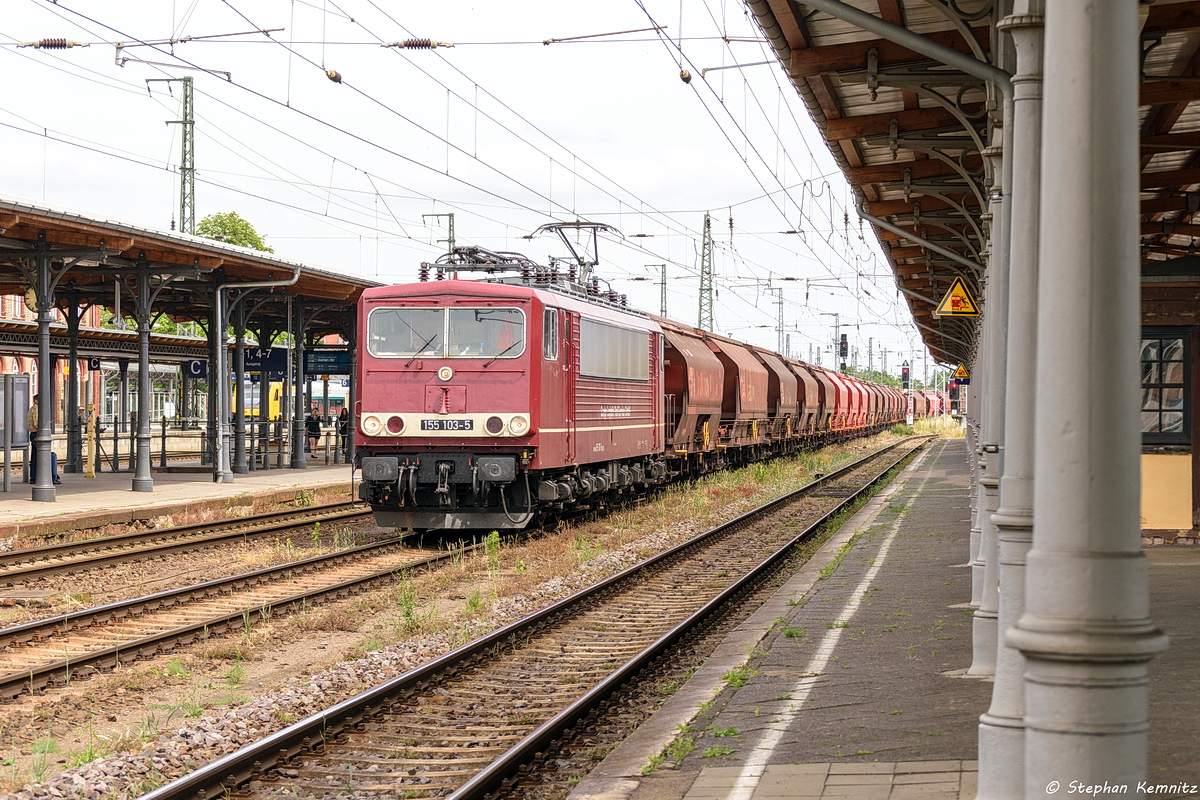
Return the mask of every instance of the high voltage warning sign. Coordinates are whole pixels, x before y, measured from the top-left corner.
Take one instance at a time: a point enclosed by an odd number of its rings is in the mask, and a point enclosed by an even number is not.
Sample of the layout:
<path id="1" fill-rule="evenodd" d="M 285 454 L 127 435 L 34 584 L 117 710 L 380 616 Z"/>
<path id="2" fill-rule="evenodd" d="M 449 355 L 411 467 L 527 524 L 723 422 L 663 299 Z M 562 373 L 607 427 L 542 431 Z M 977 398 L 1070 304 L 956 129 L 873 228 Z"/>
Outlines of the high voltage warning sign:
<path id="1" fill-rule="evenodd" d="M 959 364 L 952 377 L 955 380 L 962 380 L 970 378 L 970 374 L 963 364 Z"/>
<path id="2" fill-rule="evenodd" d="M 948 292 L 943 298 L 933 313 L 938 316 L 968 316 L 975 317 L 980 315 L 980 310 L 978 305 L 961 277 L 956 277 L 952 283 Z"/>

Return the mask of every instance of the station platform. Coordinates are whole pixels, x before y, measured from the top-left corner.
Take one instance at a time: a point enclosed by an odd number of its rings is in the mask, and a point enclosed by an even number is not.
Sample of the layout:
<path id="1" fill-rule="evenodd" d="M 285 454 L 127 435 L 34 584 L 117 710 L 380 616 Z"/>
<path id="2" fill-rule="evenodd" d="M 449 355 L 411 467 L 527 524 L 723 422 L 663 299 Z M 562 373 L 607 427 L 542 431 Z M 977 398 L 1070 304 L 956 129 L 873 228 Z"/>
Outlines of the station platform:
<path id="1" fill-rule="evenodd" d="M 91 479 L 80 473 L 61 473 L 55 502 L 36 502 L 31 499 L 32 489 L 20 473 L 13 476 L 10 493 L 0 492 L 0 548 L 8 549 L 15 537 L 27 544 L 29 540 L 72 531 L 89 531 L 97 534 L 116 533 L 121 526 L 138 525 L 148 528 L 167 527 L 264 512 L 295 506 L 352 500 L 352 477 L 350 464 L 325 465 L 323 456 L 317 456 L 306 469 L 269 469 L 234 475 L 233 483 L 213 483 L 211 472 L 152 471 L 153 492 L 132 491 L 133 472 L 101 472 Z M 171 469 L 187 468 L 188 464 L 172 462 Z M 200 469 L 198 461 L 191 466 Z"/>
<path id="2" fill-rule="evenodd" d="M 970 800 L 977 796 L 977 718 L 989 708 L 993 682 L 966 675 L 972 656 L 971 570 L 969 565 L 970 485 L 965 440 L 936 440 L 885 489 L 850 519 L 810 562 L 728 638 L 680 690 L 571 791 L 568 800 L 771 800 L 775 798 L 854 798 L 858 800 Z M 1194 757 L 1194 720 L 1200 717 L 1200 676 L 1194 666 L 1200 656 L 1200 612 L 1190 593 L 1200 580 L 1200 549 L 1168 545 L 1144 549 L 1150 561 L 1153 618 L 1171 637 L 1171 647 L 1152 662 L 1149 777 L 1153 783 L 1200 785 L 1200 761 Z M 1072 779 L 1069 765 L 1064 765 L 1063 793 Z M 695 745 L 679 747 L 681 734 Z M 1196 797 L 1187 792 L 1160 796 Z"/>

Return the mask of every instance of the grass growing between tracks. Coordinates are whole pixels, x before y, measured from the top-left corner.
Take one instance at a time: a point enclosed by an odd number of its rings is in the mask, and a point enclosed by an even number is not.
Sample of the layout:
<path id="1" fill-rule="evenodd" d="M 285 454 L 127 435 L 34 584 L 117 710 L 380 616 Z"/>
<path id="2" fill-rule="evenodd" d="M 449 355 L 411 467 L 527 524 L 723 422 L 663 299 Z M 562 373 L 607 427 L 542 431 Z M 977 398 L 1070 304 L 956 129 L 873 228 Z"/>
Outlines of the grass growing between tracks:
<path id="1" fill-rule="evenodd" d="M 946 438 L 965 438 L 965 430 L 960 421 L 951 416 L 941 416 L 920 419 L 915 421 L 913 427 L 918 434 L 931 434 Z"/>
<path id="2" fill-rule="evenodd" d="M 65 701 L 34 702 L 55 717 L 53 734 L 68 748 L 97 752 L 110 742 L 121 752 L 135 750 L 162 726 L 174 729 L 202 707 L 205 715 L 223 714 L 223 706 L 281 686 L 289 678 L 317 673 L 343 658 L 356 658 L 395 645 L 391 668 L 400 673 L 730 518 L 810 482 L 815 474 L 828 472 L 894 440 L 896 436 L 884 435 L 715 475 L 669 489 L 639 504 L 518 540 L 490 537 L 475 551 L 460 549 L 450 565 L 430 573 L 398 572 L 391 586 L 340 602 L 314 607 L 288 618 L 276 615 L 224 639 L 213 639 L 179 659 L 184 676 L 150 665 L 133 664 L 80 688 L 73 717 L 64 711 Z M 17 771 L 0 781 L 0 791 L 17 788 L 33 776 L 30 752 L 17 759 Z M 280 540 L 273 556 L 299 555 L 316 537 L 304 531 L 290 541 Z M 271 725 L 278 729 L 315 708 L 280 708 Z M 30 751 L 34 738 L 48 738 L 46 724 L 38 731 L 31 730 L 16 747 Z M 285 654 L 294 668 L 284 671 L 271 663 Z M 137 718 L 134 710 L 155 708 L 152 717 Z M 332 538 L 333 531 L 321 526 L 321 539 Z M 8 733 L 7 720 L 0 719 L 0 734 Z M 363 687 L 346 685 L 346 696 Z M 105 714 L 119 718 L 105 725 Z"/>
<path id="3" fill-rule="evenodd" d="M 640 560 L 811 482 L 817 474 L 825 474 L 901 437 L 886 434 L 705 476 L 693 482 L 677 484 L 640 503 L 516 540 L 503 540 L 494 535 L 486 537 L 484 546 L 472 551 L 462 550 L 452 565 L 427 575 L 398 576 L 394 593 L 363 598 L 349 616 L 374 619 L 365 632 L 372 645 L 389 644 L 417 634 L 438 635 L 460 643 L 480 634 L 482 621 L 499 600 L 531 610 L 627 566 L 629 553 Z M 360 655 L 363 649 L 355 647 L 345 655 Z M 567 579 L 578 572 L 582 577 Z"/>

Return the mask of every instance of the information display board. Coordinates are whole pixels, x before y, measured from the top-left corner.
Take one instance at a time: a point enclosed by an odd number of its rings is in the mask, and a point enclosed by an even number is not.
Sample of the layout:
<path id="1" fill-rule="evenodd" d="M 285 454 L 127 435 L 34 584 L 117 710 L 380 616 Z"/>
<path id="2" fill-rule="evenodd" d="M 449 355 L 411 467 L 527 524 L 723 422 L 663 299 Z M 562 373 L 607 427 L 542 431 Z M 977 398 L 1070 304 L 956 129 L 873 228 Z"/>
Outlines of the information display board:
<path id="1" fill-rule="evenodd" d="M 348 350 L 323 350 L 305 350 L 304 355 L 304 371 L 306 375 L 350 375 L 350 355 Z"/>

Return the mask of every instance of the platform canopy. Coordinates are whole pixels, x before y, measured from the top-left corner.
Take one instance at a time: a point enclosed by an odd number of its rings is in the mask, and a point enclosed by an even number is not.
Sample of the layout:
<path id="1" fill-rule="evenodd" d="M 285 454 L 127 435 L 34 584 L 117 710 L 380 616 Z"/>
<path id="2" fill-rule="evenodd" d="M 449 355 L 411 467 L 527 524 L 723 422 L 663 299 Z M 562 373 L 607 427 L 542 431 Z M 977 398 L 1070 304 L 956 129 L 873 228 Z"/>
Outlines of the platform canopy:
<path id="1" fill-rule="evenodd" d="M 991 83 L 825 11 L 821 1 L 746 0 L 850 183 L 879 241 L 933 357 L 945 363 L 970 363 L 978 338 L 979 320 L 933 313 L 955 279 L 962 278 L 979 299 L 986 291 L 986 261 L 994 235 L 989 232 L 988 199 L 993 191 L 1003 192 L 1002 182 L 992 175 L 988 147 L 999 149 L 996 131 L 1003 118 L 1003 100 Z M 1143 73 L 1140 88 L 1141 158 L 1141 237 L 1143 263 L 1197 252 L 1194 241 L 1200 229 L 1193 219 L 1200 207 L 1200 85 L 1200 2 L 1160 2 L 1142 5 Z M 997 5 L 987 2 L 905 2 L 901 0 L 856 0 L 849 6 L 979 62 L 999 64 L 992 40 L 1009 41 L 995 33 Z"/>
<path id="2" fill-rule="evenodd" d="M 75 261 L 56 283 L 56 303 L 95 303 L 114 311 L 118 300 L 113 286 L 115 277 L 144 262 L 163 285 L 156 294 L 153 309 L 156 318 L 164 315 L 177 322 L 197 321 L 206 324 L 211 312 L 215 285 L 223 283 L 286 280 L 299 270 L 299 278 L 285 293 L 302 297 L 314 307 L 308 335 L 345 334 L 350 312 L 364 289 L 379 283 L 332 272 L 249 249 L 191 235 L 146 228 L 123 222 L 0 196 L 0 294 L 25 294 L 30 288 L 26 275 L 11 262 L 12 256 L 44 243 L 60 262 Z M 283 303 L 258 306 L 251 330 L 271 329 L 275 332 L 286 330 L 288 321 Z M 123 314 L 131 314 L 133 304 L 127 293 L 121 301 Z"/>

